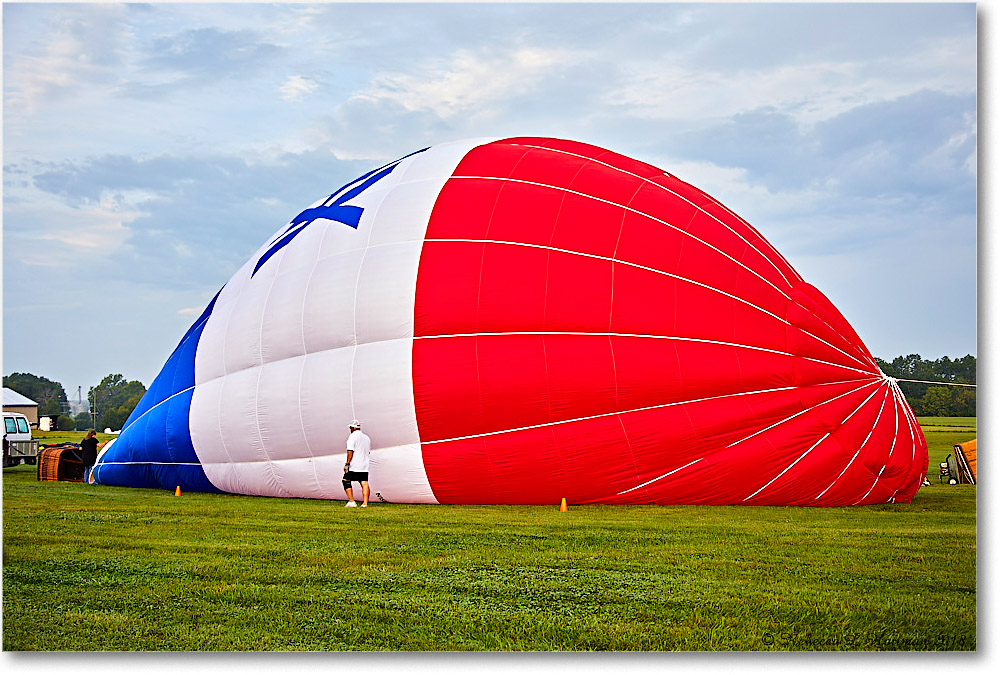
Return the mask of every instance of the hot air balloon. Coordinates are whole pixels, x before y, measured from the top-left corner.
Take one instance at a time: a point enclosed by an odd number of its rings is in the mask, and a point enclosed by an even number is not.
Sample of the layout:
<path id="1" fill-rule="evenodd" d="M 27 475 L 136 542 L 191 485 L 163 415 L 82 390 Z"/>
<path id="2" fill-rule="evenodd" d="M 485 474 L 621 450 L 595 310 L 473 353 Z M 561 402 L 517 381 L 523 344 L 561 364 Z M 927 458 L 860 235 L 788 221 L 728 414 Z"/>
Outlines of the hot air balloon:
<path id="1" fill-rule="evenodd" d="M 345 499 L 341 482 L 349 421 L 361 420 L 372 441 L 370 481 L 374 501 L 418 503 L 620 503 L 838 506 L 910 501 L 927 473 L 927 446 L 916 419 L 895 381 L 883 374 L 855 331 L 823 294 L 807 283 L 757 230 L 713 198 L 661 169 L 594 146 L 566 140 L 527 137 L 453 142 L 426 148 L 367 173 L 321 199 L 281 227 L 223 287 L 183 338 L 114 442 L 100 455 L 94 477 L 103 484 L 286 497 Z"/>

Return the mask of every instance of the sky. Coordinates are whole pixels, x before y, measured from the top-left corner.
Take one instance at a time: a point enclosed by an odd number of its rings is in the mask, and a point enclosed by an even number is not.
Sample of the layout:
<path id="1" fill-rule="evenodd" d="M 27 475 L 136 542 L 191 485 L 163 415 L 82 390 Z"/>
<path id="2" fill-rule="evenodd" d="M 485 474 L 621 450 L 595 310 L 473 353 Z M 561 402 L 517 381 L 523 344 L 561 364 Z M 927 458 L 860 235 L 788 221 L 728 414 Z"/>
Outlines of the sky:
<path id="1" fill-rule="evenodd" d="M 431 144 L 471 137 L 550 136 L 588 142 L 655 165 L 704 190 L 747 220 L 840 309 L 875 355 L 887 359 L 915 352 L 929 359 L 977 354 L 977 13 L 975 4 L 378 4 L 3 4 L 3 373 L 28 372 L 62 383 L 71 400 L 113 372 L 149 386 L 170 353 L 213 296 L 264 241 L 303 209 L 364 172 Z"/>

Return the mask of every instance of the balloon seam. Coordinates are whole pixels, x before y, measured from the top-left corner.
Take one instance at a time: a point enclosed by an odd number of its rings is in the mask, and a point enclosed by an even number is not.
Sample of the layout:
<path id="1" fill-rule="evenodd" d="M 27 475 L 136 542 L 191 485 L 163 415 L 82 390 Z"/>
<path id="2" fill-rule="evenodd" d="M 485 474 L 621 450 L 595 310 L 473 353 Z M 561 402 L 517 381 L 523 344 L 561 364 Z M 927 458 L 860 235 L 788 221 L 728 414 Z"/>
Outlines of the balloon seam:
<path id="1" fill-rule="evenodd" d="M 821 492 L 814 498 L 814 501 L 819 499 L 828 491 L 833 488 L 850 467 L 861 452 L 871 437 L 884 408 L 885 402 L 885 394 L 883 394 L 883 401 L 876 418 L 876 422 L 852 457 L 834 480 Z M 867 404 L 872 398 L 878 394 L 885 382 L 877 388 L 876 388 L 854 412 L 846 419 L 848 419 Z"/>
<path id="2" fill-rule="evenodd" d="M 490 176 L 456 175 L 452 179 L 473 180 L 495 180 L 557 190 L 607 204 L 636 214 L 662 224 L 698 242 L 721 255 L 761 280 L 787 299 L 791 299 L 786 292 L 754 270 L 748 267 L 717 247 L 698 237 L 666 221 L 644 212 L 616 202 L 582 192 L 559 186 L 520 179 Z"/>
<path id="3" fill-rule="evenodd" d="M 727 224 L 695 203 L 671 189 L 648 178 L 627 170 L 602 161 L 598 159 L 560 149 L 526 144 L 518 144 L 526 146 L 573 156 L 602 165 L 625 174 L 633 176 L 648 184 L 665 191 L 686 202 L 693 207 L 716 221 L 742 240 L 766 260 L 781 276 L 787 284 L 792 285 L 783 271 L 775 264 L 773 260 L 756 246 Z M 767 240 L 754 230 L 755 232 L 768 246 L 796 275 L 798 274 L 787 261 Z M 750 226 L 747 222 L 729 209 L 724 207 L 726 211 L 737 217 L 745 225 Z M 666 175 L 671 175 L 661 169 L 652 167 Z M 714 202 L 722 206 L 717 200 L 707 195 Z"/>
<path id="4" fill-rule="evenodd" d="M 727 449 L 735 446 L 785 423 L 817 408 L 867 387 L 878 383 L 873 381 L 841 394 L 831 399 L 828 399 L 810 407 L 804 409 L 792 415 L 770 425 L 726 446 Z"/>
<path id="5" fill-rule="evenodd" d="M 884 464 L 877 474 L 873 483 L 865 494 L 853 504 L 856 505 L 864 501 L 877 485 L 886 468 L 898 441 L 899 421 L 899 416 L 898 409 L 896 405 L 895 393 L 893 393 L 893 407 L 895 427 L 894 430 L 893 441 L 891 445 Z"/>
<path id="6" fill-rule="evenodd" d="M 753 493 L 741 500 L 745 502 L 751 499 L 771 485 L 796 465 L 824 441 L 831 436 L 832 432 L 828 432 L 822 437 L 794 461 L 777 475 Z"/>
<path id="7" fill-rule="evenodd" d="M 647 486 L 682 470 L 704 460 L 706 457 L 701 457 L 686 464 L 680 467 L 678 467 L 662 475 L 628 489 L 618 492 L 617 495 L 625 494 Z"/>
<path id="8" fill-rule="evenodd" d="M 863 366 L 867 367 L 869 364 L 799 326 L 794 325 L 786 319 L 746 300 L 722 290 L 695 280 L 668 272 L 636 263 L 604 256 L 546 245 L 502 240 L 453 238 L 442 239 L 438 238 L 426 239 L 426 242 L 443 243 L 463 243 L 492 244 L 518 246 L 548 250 L 582 257 L 608 261 L 632 267 L 689 283 L 706 289 L 742 303 L 775 319 L 784 324 L 795 328 L 802 333 L 818 341 Z"/>
<path id="9" fill-rule="evenodd" d="M 421 441 L 423 445 L 428 445 L 493 436 L 578 422 L 665 408 L 739 396 L 745 396 L 793 390 L 800 387 L 791 386 L 745 392 L 736 392 L 729 394 L 647 406 L 626 410 L 613 411 L 586 416 L 513 428 L 480 433 L 451 438 Z"/>
<path id="10" fill-rule="evenodd" d="M 426 239 L 426 242 L 441 243 L 473 243 L 507 245 L 548 250 L 572 255 L 617 263 L 683 281 L 720 294 L 743 303 L 787 325 L 793 325 L 781 317 L 746 300 L 722 290 L 695 280 L 675 274 L 629 261 L 617 259 L 596 254 L 588 253 L 546 245 L 512 241 L 487 239 L 472 239 L 458 238 L 438 239 Z"/>

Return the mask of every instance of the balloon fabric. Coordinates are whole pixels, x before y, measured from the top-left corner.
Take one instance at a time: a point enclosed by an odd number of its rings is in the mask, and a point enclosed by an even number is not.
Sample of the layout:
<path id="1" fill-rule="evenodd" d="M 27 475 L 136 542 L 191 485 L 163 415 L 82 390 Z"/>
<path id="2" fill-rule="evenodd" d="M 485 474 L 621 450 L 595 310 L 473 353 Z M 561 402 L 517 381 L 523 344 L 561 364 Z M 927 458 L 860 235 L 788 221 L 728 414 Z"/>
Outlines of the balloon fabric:
<path id="1" fill-rule="evenodd" d="M 222 288 L 178 345 L 116 439 L 99 456 L 94 478 L 102 484 L 285 497 L 344 499 L 342 477 L 349 422 L 360 419 L 372 442 L 370 481 L 374 501 L 469 504 L 642 503 L 837 506 L 911 501 L 926 473 L 929 454 L 919 424 L 895 381 L 883 374 L 856 332 L 822 293 L 807 283 L 757 230 L 712 197 L 658 168 L 588 144 L 558 139 L 526 137 L 446 143 L 415 152 L 355 179 L 304 210 L 276 232 Z"/>

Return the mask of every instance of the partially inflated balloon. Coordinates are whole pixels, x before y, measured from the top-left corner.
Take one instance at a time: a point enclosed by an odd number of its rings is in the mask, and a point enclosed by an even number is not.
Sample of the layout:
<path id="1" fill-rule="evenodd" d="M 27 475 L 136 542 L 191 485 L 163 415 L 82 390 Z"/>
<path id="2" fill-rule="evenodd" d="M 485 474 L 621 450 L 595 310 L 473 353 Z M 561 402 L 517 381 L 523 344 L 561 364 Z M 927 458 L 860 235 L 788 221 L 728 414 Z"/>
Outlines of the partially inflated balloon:
<path id="1" fill-rule="evenodd" d="M 884 375 L 849 323 L 756 230 L 711 197 L 660 169 L 590 145 L 541 137 L 449 143 L 422 150 L 366 174 L 311 206 L 274 234 L 232 278 L 188 331 L 113 444 L 100 456 L 95 477 L 106 484 L 288 497 L 343 498 L 342 478 L 348 422 L 359 418 L 372 441 L 370 483 L 377 500 L 424 503 L 641 503 L 839 505 L 910 501 L 927 471 L 927 446 L 914 415 L 895 382 Z"/>

